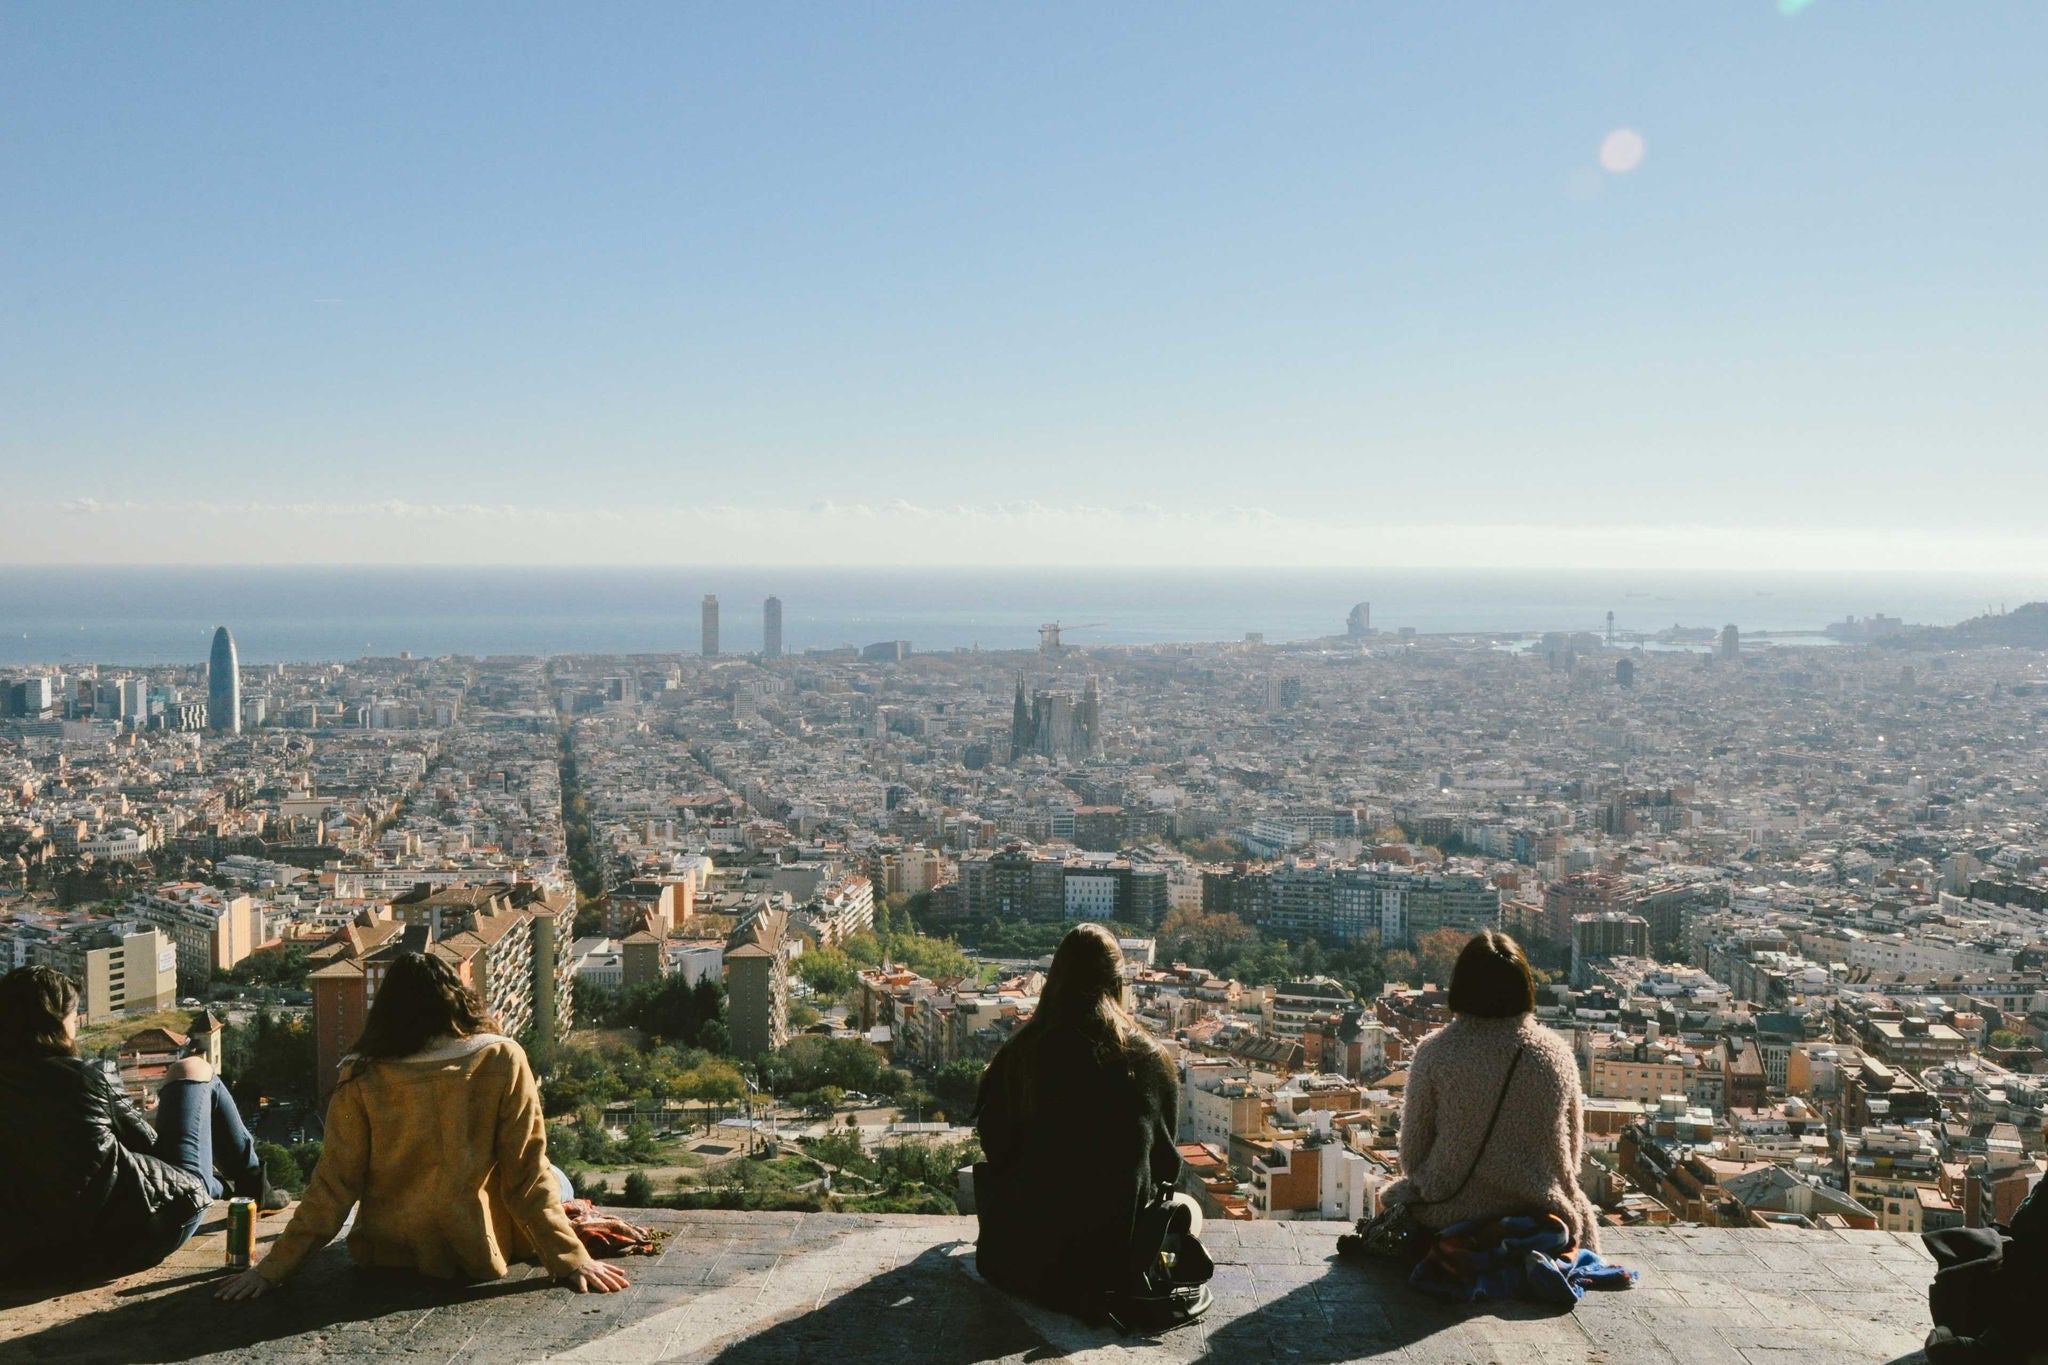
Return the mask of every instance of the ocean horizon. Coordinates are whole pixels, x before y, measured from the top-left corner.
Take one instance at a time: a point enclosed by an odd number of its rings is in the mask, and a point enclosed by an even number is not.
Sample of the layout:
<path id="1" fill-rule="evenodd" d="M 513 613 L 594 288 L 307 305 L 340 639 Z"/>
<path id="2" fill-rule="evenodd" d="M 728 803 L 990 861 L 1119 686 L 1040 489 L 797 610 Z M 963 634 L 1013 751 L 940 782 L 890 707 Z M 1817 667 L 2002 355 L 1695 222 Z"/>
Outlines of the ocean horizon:
<path id="1" fill-rule="evenodd" d="M 740 655 L 760 649 L 764 597 L 782 598 L 787 652 L 904 639 L 918 651 L 1034 649 L 1040 622 L 1060 621 L 1073 646 L 1231 641 L 1257 631 L 1271 644 L 1341 634 L 1354 603 L 1370 602 L 1372 626 L 1386 634 L 1408 627 L 1421 634 L 1604 631 L 1609 610 L 1620 632 L 1653 632 L 1675 626 L 1813 635 L 1844 616 L 1882 614 L 1938 626 L 2048 597 L 2048 582 L 2029 575 L 1935 574 L 1658 573 L 1403 569 L 800 569 L 696 567 L 513 568 L 14 566 L 0 569 L 0 666 L 100 664 L 146 666 L 202 663 L 215 625 L 229 625 L 244 663 L 340 662 L 371 655 L 697 653 L 702 595 L 719 595 L 723 652 Z"/>

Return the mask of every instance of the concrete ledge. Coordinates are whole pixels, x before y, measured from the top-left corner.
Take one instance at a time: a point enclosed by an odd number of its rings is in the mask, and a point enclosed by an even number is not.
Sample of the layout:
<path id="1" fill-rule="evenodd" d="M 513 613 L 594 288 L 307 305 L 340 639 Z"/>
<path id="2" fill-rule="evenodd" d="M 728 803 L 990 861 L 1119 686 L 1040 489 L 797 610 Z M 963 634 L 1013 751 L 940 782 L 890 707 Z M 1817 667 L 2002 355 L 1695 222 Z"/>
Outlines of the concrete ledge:
<path id="1" fill-rule="evenodd" d="M 1917 1361 L 1932 1263 L 1913 1237 L 1880 1233 L 1635 1229 L 1610 1234 L 1608 1256 L 1643 1274 L 1634 1291 L 1591 1295 L 1572 1313 L 1518 1304 L 1452 1309 L 1416 1295 L 1390 1266 L 1337 1262 L 1333 1244 L 1343 1225 L 1314 1223 L 1212 1224 L 1206 1238 L 1218 1263 L 1215 1310 L 1202 1322 L 1156 1338 L 1119 1338 L 1023 1304 L 983 1284 L 973 1272 L 973 1219 L 896 1216 L 645 1211 L 629 1215 L 671 1231 L 663 1256 L 622 1261 L 634 1287 L 616 1296 L 576 1296 L 522 1266 L 501 1282 L 465 1288 L 356 1271 L 338 1244 L 317 1256 L 290 1289 L 244 1305 L 221 1305 L 210 1297 L 224 1271 L 224 1205 L 198 1237 L 168 1263 L 142 1274 L 84 1288 L 32 1283 L 0 1288 L 0 1358 L 10 1362 L 300 1361 L 397 1357 L 426 1361 L 564 1361 L 625 1365 L 668 1360 L 910 1365 L 1042 1361 L 1400 1361 L 1423 1365 L 1563 1365 L 1828 1365 Z M 284 1214 L 258 1224 L 265 1242 L 283 1228 Z"/>

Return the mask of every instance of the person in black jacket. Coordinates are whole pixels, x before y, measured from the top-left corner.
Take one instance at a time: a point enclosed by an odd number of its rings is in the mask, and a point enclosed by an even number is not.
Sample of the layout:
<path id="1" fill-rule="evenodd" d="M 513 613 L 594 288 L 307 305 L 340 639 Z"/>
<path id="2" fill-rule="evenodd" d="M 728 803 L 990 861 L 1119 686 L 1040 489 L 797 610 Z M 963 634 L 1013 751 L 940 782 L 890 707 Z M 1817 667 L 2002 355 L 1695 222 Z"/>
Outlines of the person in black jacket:
<path id="1" fill-rule="evenodd" d="M 2041 1357 L 2041 1304 L 2048 1295 L 2048 1181 L 2037 1183 L 2016 1210 L 2009 1225 L 1949 1228 L 1921 1234 L 1938 1267 L 1930 1293 L 1930 1308 L 1936 1325 L 1926 1339 L 1924 1352 L 1931 1365 L 2024 1365 Z"/>
<path id="2" fill-rule="evenodd" d="M 276 1204 L 232 1100 L 202 1058 L 185 1058 L 172 1067 L 159 1112 L 170 1121 L 162 1138 L 109 1080 L 104 1067 L 76 1055 L 78 991 L 68 979 L 47 967 L 16 968 L 0 980 L 0 1274 L 32 1266 L 74 1268 L 84 1273 L 119 1274 L 157 1264 L 192 1236 L 214 1197 L 225 1190 L 211 1167 L 217 1158 L 228 1167 L 236 1192 Z"/>
<path id="3" fill-rule="evenodd" d="M 1100 926 L 1083 923 L 1058 946 L 1035 1014 L 1000 1050 L 981 1078 L 975 1120 L 987 1163 L 976 1171 L 977 1267 L 989 1282 L 1057 1310 L 1092 1319 L 1125 1280 L 1136 1215 L 1179 1178 L 1180 1160 L 1174 1144 L 1178 1090 L 1172 1065 L 1123 1007 L 1122 957 L 1115 939 Z M 1193 1233 L 1200 1235 L 1200 1211 L 1184 1196 Z"/>

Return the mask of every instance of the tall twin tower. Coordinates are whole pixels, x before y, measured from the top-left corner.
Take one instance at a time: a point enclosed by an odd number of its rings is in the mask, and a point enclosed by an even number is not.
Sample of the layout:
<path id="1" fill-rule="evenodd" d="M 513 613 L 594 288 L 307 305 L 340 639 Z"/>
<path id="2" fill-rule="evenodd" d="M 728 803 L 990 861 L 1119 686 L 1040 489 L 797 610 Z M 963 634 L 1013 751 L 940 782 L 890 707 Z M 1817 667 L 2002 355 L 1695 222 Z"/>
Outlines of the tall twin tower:
<path id="1" fill-rule="evenodd" d="M 779 598 L 770 595 L 763 604 L 763 647 L 761 652 L 764 659 L 780 659 L 783 655 L 782 605 Z M 703 657 L 714 658 L 720 656 L 720 609 L 716 594 L 705 594 L 701 608 L 701 652 Z"/>

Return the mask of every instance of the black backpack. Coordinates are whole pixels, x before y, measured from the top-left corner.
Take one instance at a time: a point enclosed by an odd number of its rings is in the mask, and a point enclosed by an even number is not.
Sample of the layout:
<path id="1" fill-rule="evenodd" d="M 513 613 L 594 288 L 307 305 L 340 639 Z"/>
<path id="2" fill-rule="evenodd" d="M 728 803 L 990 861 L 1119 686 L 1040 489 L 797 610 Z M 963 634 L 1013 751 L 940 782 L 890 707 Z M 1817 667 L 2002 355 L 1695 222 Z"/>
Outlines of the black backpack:
<path id="1" fill-rule="evenodd" d="M 2039 1305 L 2048 1289 L 2048 1205 L 2038 1184 L 2015 1214 L 2009 1231 L 2003 1227 L 1942 1229 L 1921 1235 L 1937 1266 L 1929 1289 L 1930 1314 L 1935 1325 L 1924 1346 L 1931 1365 L 2018 1365 L 2039 1335 Z"/>
<path id="2" fill-rule="evenodd" d="M 1158 1333 L 1197 1319 L 1213 1305 L 1213 1295 L 1207 1283 L 1214 1275 L 1214 1262 L 1192 1230 L 1189 1207 L 1173 1199 L 1174 1187 L 1162 1183 L 1135 1220 L 1125 1283 L 1106 1292 L 1098 1303 L 1101 1313 L 1122 1335 Z"/>

